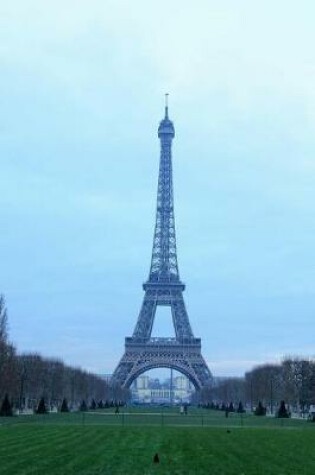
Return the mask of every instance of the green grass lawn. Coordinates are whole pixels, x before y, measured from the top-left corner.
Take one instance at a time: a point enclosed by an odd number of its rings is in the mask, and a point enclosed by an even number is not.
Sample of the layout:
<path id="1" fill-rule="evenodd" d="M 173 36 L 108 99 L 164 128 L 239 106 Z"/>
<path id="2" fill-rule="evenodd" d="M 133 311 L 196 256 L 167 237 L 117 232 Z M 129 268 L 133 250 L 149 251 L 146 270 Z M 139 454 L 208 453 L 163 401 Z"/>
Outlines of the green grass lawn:
<path id="1" fill-rule="evenodd" d="M 178 415 L 176 411 L 165 411 L 163 424 L 159 408 L 154 415 L 142 415 L 139 408 L 128 422 L 128 414 L 116 416 L 104 412 L 100 414 L 61 414 L 42 416 L 27 416 L 0 420 L 0 475 L 28 475 L 32 474 L 45 475 L 157 474 L 258 475 L 315 475 L 315 425 L 301 421 L 285 421 L 284 425 L 271 426 L 267 418 L 245 417 L 243 427 L 239 423 L 239 419 L 231 417 L 227 421 L 222 414 L 212 411 L 192 411 L 187 417 Z M 202 414 L 208 423 L 198 427 L 191 424 L 179 426 L 176 421 L 187 420 L 194 417 L 201 419 Z M 153 457 L 156 452 L 160 458 L 160 464 L 153 464 Z"/>

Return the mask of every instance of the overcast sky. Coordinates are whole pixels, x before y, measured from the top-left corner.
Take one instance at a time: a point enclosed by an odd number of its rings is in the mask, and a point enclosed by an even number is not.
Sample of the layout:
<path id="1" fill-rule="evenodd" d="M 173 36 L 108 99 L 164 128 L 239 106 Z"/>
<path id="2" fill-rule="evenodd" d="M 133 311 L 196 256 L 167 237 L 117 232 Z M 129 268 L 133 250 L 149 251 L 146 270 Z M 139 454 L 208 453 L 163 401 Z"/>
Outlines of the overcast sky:
<path id="1" fill-rule="evenodd" d="M 124 349 L 124 337 L 132 334 L 144 295 L 141 284 L 148 277 L 154 224 L 159 152 L 157 126 L 163 115 L 164 92 L 170 92 L 170 116 L 175 126 L 176 135 L 173 145 L 175 201 L 178 254 L 181 277 L 187 286 L 184 296 L 194 334 L 202 337 L 202 352 L 214 375 L 240 375 L 257 363 L 281 360 L 284 355 L 314 356 L 315 324 L 315 186 L 315 6 L 313 1 L 203 0 L 190 1 L 54 0 L 13 0 L 0 3 L 0 292 L 5 295 L 9 312 L 10 337 L 20 351 L 36 351 L 100 373 L 112 373 Z M 155 334 L 167 336 L 171 333 L 170 317 L 162 311 L 157 314 Z"/>

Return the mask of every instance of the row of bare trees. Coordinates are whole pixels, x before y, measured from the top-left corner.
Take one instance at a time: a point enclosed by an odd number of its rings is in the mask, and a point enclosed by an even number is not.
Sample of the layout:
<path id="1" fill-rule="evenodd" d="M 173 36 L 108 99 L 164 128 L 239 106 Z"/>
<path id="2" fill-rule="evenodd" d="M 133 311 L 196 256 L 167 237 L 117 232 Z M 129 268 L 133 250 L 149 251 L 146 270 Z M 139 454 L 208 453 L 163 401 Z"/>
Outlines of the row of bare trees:
<path id="1" fill-rule="evenodd" d="M 257 403 L 258 400 L 262 401 L 265 406 L 269 405 L 272 411 L 275 404 L 277 405 L 281 400 L 285 400 L 295 411 L 305 412 L 310 406 L 315 404 L 315 360 L 296 357 L 289 357 L 284 359 L 280 365 L 262 365 L 245 374 L 245 387 L 247 400 L 250 400 L 252 405 Z"/>
<path id="2" fill-rule="evenodd" d="M 7 314 L 4 297 L 0 295 L 0 402 L 6 393 L 16 408 L 35 408 L 43 396 L 47 404 L 51 406 L 59 406 L 65 397 L 71 407 L 77 408 L 83 400 L 89 405 L 92 401 L 112 403 L 124 402 L 129 396 L 128 392 L 120 387 L 111 385 L 101 377 L 78 368 L 68 366 L 58 359 L 45 358 L 38 354 L 18 354 L 15 348 L 9 341 L 7 327 Z"/>
<path id="3" fill-rule="evenodd" d="M 245 374 L 244 378 L 225 378 L 217 379 L 212 388 L 206 388 L 201 391 L 200 398 L 200 403 L 206 405 L 212 402 L 219 404 L 229 404 L 231 401 L 235 406 L 241 401 L 249 408 L 254 408 L 260 402 L 273 413 L 276 407 L 284 400 L 294 411 L 302 413 L 308 411 L 310 406 L 315 404 L 315 360 L 296 357 L 286 357 L 281 364 L 267 364 L 255 367 L 250 371 Z"/>

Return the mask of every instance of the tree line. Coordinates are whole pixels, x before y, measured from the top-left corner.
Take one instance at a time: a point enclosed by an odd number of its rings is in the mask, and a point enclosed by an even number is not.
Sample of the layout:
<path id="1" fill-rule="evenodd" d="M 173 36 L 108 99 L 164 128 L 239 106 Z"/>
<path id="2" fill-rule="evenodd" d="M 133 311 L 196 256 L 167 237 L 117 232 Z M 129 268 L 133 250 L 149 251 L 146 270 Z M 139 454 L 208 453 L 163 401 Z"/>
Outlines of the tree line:
<path id="1" fill-rule="evenodd" d="M 8 332 L 8 317 L 4 297 L 0 295 L 0 402 L 7 396 L 16 409 L 36 409 L 40 400 L 44 397 L 47 407 L 60 407 L 64 399 L 68 400 L 69 407 L 79 408 L 83 401 L 88 406 L 98 404 L 116 405 L 125 402 L 129 397 L 129 391 L 117 385 L 112 385 L 101 377 L 87 371 L 64 364 L 62 360 L 51 358 L 46 358 L 36 353 L 27 353 L 19 354 L 13 344 L 9 341 Z"/>
<path id="2" fill-rule="evenodd" d="M 213 403 L 219 406 L 226 406 L 232 403 L 234 407 L 238 407 L 240 401 L 252 410 L 260 404 L 272 413 L 280 407 L 282 400 L 290 407 L 293 412 L 298 412 L 303 413 L 308 411 L 311 405 L 315 405 L 315 360 L 296 357 L 288 357 L 283 360 L 281 364 L 265 364 L 255 367 L 250 371 L 246 372 L 244 377 L 240 378 L 236 377 L 217 379 L 213 387 L 205 388 L 201 391 L 199 400 L 201 404 L 206 405 Z"/>

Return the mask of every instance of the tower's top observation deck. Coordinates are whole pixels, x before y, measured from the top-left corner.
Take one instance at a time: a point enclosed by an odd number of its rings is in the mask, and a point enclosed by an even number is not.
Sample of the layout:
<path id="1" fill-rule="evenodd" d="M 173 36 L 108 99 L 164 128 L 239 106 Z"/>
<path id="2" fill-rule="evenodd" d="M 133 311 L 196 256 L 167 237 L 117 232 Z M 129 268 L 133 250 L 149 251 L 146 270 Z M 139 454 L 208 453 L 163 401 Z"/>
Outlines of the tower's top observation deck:
<path id="1" fill-rule="evenodd" d="M 170 138 L 174 138 L 175 135 L 175 131 L 174 126 L 171 120 L 169 119 L 168 114 L 168 94 L 166 94 L 165 97 L 165 116 L 163 120 L 160 123 L 158 130 L 158 137 L 161 138 L 166 137 Z"/>

